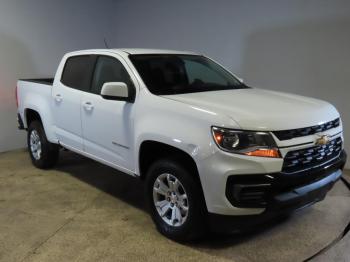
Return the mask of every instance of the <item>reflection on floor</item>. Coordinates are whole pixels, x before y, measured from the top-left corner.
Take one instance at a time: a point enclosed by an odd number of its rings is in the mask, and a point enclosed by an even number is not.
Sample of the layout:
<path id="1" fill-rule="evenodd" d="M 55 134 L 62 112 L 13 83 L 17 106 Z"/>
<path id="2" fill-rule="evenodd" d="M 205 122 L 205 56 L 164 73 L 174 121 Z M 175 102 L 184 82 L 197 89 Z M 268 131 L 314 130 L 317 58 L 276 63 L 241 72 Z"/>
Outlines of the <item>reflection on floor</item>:
<path id="1" fill-rule="evenodd" d="M 271 225 L 265 225 L 254 233 L 236 236 L 209 236 L 197 243 L 181 244 L 166 239 L 157 232 L 146 211 L 143 200 L 143 186 L 140 181 L 90 160 L 68 152 L 62 152 L 60 162 L 54 170 L 44 171 L 35 168 L 31 165 L 27 152 L 21 150 L 0 154 L 0 261 L 7 261 L 127 261 L 214 261 L 301 261 L 311 256 L 339 236 L 350 219 L 350 192 L 340 181 L 324 201 L 302 211 L 297 212 L 288 218 Z M 334 261 L 334 258 L 344 259 L 350 247 L 350 236 L 346 236 L 343 240 L 317 259 L 321 261 Z"/>

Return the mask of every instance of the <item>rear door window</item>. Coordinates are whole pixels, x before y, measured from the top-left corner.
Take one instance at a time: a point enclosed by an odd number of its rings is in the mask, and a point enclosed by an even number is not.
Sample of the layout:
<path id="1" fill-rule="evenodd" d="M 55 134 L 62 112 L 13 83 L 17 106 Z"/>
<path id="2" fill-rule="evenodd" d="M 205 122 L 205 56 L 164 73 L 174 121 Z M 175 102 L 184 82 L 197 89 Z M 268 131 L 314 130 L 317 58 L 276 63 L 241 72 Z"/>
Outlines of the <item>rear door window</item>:
<path id="1" fill-rule="evenodd" d="M 62 73 L 61 82 L 65 85 L 72 88 L 88 92 L 89 91 L 94 67 L 97 57 L 96 55 L 82 55 L 80 56 L 74 56 L 67 59 L 65 66 Z"/>

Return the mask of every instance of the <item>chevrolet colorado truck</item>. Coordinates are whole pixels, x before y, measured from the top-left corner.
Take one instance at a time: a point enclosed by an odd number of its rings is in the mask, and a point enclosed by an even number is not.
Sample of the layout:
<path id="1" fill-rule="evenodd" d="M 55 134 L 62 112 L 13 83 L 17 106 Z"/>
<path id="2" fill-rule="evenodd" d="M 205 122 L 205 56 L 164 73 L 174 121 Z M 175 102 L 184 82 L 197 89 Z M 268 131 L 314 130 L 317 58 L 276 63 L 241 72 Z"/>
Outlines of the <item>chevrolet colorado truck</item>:
<path id="1" fill-rule="evenodd" d="M 32 162 L 36 167 L 46 169 L 54 166 L 58 158 L 60 148 L 68 149 L 145 181 L 145 198 L 150 208 L 150 214 L 159 231 L 167 237 L 178 240 L 198 238 L 208 229 L 223 232 L 234 232 L 271 218 L 312 204 L 323 199 L 335 182 L 341 177 L 346 158 L 343 143 L 342 123 L 338 112 L 330 103 L 301 96 L 249 87 L 223 67 L 209 58 L 192 52 L 140 49 L 101 49 L 72 52 L 64 56 L 53 79 L 39 79 L 19 80 L 16 89 L 19 128 L 27 130 L 28 149 Z"/>

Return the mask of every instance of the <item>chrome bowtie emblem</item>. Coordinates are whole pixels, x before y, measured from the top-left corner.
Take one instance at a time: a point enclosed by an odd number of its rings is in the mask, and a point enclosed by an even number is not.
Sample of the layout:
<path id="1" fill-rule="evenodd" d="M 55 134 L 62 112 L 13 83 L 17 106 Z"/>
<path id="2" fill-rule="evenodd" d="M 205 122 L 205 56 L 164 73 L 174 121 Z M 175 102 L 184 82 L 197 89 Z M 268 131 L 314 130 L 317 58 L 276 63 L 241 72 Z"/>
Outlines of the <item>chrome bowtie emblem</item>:
<path id="1" fill-rule="evenodd" d="M 320 138 L 316 139 L 316 140 L 315 144 L 318 145 L 324 145 L 328 144 L 330 140 L 330 136 L 328 135 L 322 135 Z"/>

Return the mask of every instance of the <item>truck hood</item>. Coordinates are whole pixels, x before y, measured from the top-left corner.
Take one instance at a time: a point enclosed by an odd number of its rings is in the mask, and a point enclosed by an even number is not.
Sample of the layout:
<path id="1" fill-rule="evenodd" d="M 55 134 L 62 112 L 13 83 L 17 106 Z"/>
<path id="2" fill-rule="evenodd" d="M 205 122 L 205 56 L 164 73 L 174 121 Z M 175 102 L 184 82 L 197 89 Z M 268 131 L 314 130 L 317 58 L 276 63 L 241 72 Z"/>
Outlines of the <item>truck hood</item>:
<path id="1" fill-rule="evenodd" d="M 337 110 L 330 104 L 321 100 L 290 94 L 253 88 L 241 89 L 217 91 L 192 93 L 188 94 L 171 95 L 163 96 L 165 98 L 177 101 L 191 106 L 201 110 L 208 110 L 217 114 L 224 114 L 234 120 L 242 129 L 251 130 L 272 131 L 298 128 L 321 124 L 339 117 Z"/>

